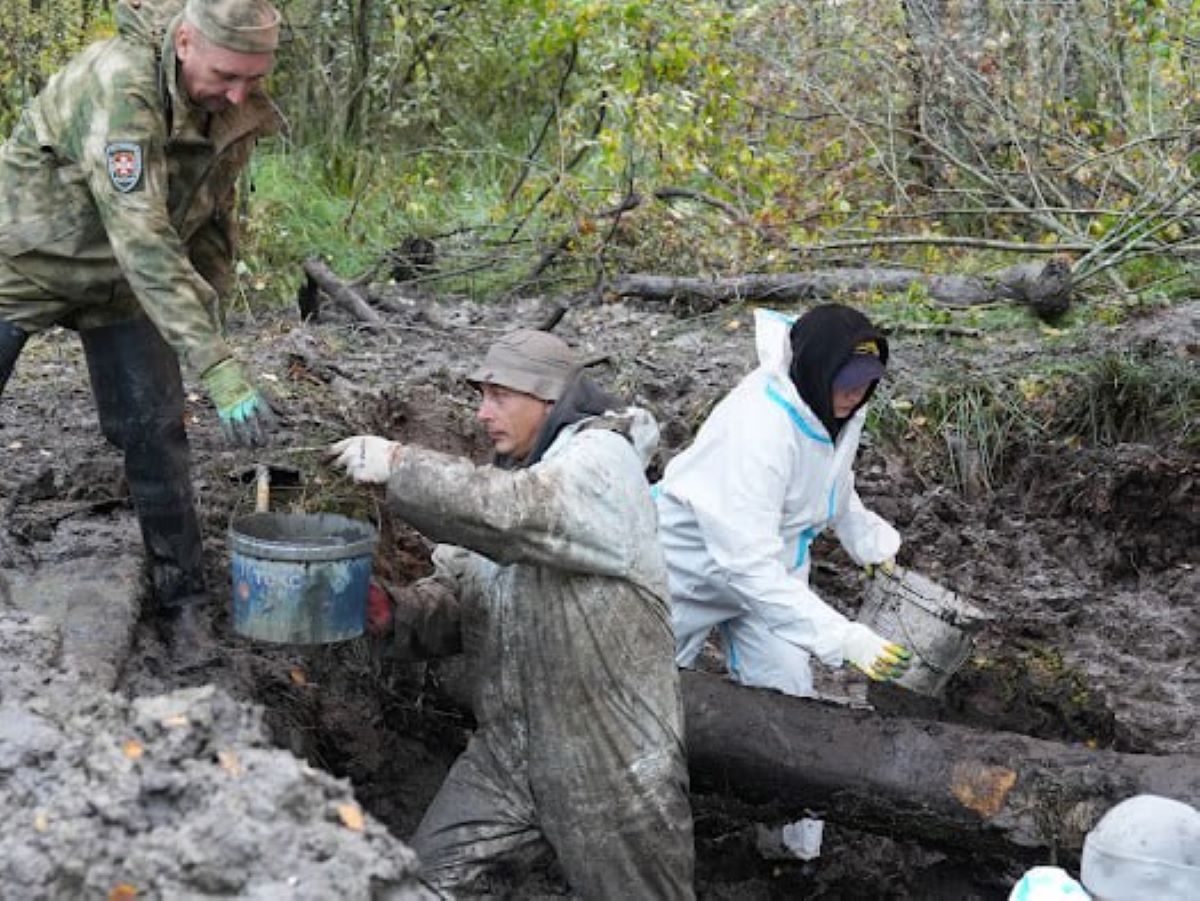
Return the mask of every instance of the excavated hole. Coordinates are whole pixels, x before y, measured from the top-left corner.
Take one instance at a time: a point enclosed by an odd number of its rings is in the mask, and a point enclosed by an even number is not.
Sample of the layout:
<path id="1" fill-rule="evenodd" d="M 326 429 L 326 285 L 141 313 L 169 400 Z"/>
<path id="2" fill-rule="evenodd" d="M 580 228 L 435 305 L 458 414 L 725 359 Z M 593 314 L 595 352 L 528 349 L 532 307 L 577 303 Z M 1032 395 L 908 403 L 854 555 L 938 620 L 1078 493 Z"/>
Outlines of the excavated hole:
<path id="1" fill-rule="evenodd" d="M 363 640 L 299 652 L 260 651 L 243 659 L 245 683 L 269 711 L 268 720 L 280 744 L 327 770 L 350 779 L 365 807 L 403 838 L 410 836 L 454 758 L 464 748 L 472 717 L 446 698 L 446 682 L 459 676 L 453 663 L 401 664 L 384 659 Z M 693 799 L 696 818 L 698 885 L 703 898 L 769 898 L 811 894 L 940 898 L 993 897 L 1013 881 L 1025 862 L 963 854 L 906 841 L 899 835 L 876 834 L 827 823 L 822 859 L 816 864 L 787 859 L 771 841 L 770 830 L 793 816 L 786 807 L 753 807 L 724 794 L 696 794 Z M 934 700 L 872 686 L 869 698 L 882 713 L 958 722 L 984 728 L 1002 727 L 1038 737 L 1129 748 L 1136 743 L 1120 735 L 1112 713 L 1080 673 L 1053 657 L 1039 656 L 1036 629 L 1028 650 L 980 656 L 952 685 L 945 698 Z M 370 431 L 483 461 L 488 455 L 466 405 L 446 405 L 435 387 L 422 387 L 406 397 L 389 396 L 363 413 Z M 383 537 L 376 560 L 376 575 L 401 585 L 428 573 L 428 544 L 374 500 L 368 508 Z M 816 552 L 826 561 L 816 572 L 815 583 L 831 600 L 851 607 L 854 569 L 831 541 Z M 566 888 L 553 869 L 521 876 L 516 886 L 496 886 L 520 897 L 563 894 Z M 866 492 L 872 476 L 890 465 L 871 450 L 864 462 Z M 911 509 L 894 511 L 901 519 L 926 506 L 914 501 Z M 959 516 L 975 515 L 956 500 Z M 919 521 L 908 525 L 920 536 Z"/>

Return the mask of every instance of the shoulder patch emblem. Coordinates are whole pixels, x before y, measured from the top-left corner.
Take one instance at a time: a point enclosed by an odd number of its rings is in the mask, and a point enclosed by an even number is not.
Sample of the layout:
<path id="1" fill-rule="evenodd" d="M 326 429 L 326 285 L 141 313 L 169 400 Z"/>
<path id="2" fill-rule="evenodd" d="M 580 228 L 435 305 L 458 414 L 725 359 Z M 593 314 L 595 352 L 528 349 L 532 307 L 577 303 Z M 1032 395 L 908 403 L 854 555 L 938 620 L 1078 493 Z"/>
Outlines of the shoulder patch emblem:
<path id="1" fill-rule="evenodd" d="M 119 192 L 128 193 L 135 189 L 141 182 L 143 166 L 143 158 L 141 145 L 133 142 L 114 142 L 106 146 L 107 169 L 112 184 Z"/>

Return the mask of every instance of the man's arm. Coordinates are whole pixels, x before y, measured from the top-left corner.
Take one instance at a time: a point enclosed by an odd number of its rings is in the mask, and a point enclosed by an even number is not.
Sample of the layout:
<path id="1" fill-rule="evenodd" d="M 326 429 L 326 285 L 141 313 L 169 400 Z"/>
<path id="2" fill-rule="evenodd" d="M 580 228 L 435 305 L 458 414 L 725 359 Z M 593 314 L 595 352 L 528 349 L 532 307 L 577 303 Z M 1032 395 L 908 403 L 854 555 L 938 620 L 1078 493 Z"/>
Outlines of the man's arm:
<path id="1" fill-rule="evenodd" d="M 442 545 L 433 554 L 435 573 L 406 586 L 389 588 L 388 593 L 393 604 L 392 636 L 398 657 L 403 660 L 420 660 L 449 656 L 463 652 L 462 619 L 462 581 L 468 565 L 469 553 L 461 548 Z"/>
<path id="2" fill-rule="evenodd" d="M 466 547 L 500 563 L 531 562 L 581 572 L 628 578 L 645 569 L 644 558 L 654 550 L 641 547 L 636 536 L 646 533 L 633 518 L 653 515 L 648 490 L 639 459 L 624 437 L 604 430 L 585 430 L 572 437 L 565 451 L 528 469 L 509 471 L 406 445 L 393 457 L 388 497 L 399 514 L 425 535 L 437 541 Z"/>
<path id="3" fill-rule="evenodd" d="M 199 373 L 232 356 L 222 337 L 216 312 L 217 296 L 212 286 L 198 273 L 168 215 L 169 190 L 164 125 L 147 98 L 136 94 L 117 100 L 109 107 L 93 104 L 89 123 L 80 138 L 79 159 L 117 262 L 144 311 L 187 367 Z"/>
<path id="4" fill-rule="evenodd" d="M 188 241 L 190 259 L 195 268 L 214 290 L 223 302 L 229 298 L 235 285 L 234 264 L 238 246 L 238 223 L 236 205 L 238 194 L 238 178 L 248 165 L 255 143 L 252 138 L 243 138 L 226 150 L 223 158 L 221 177 L 210 179 L 209 184 L 216 195 L 213 199 L 214 213 Z"/>
<path id="5" fill-rule="evenodd" d="M 235 284 L 233 261 L 236 250 L 236 228 L 233 220 L 232 197 L 231 202 L 214 212 L 213 216 L 199 229 L 189 242 L 189 258 L 196 270 L 215 291 L 221 301 L 229 299 Z"/>

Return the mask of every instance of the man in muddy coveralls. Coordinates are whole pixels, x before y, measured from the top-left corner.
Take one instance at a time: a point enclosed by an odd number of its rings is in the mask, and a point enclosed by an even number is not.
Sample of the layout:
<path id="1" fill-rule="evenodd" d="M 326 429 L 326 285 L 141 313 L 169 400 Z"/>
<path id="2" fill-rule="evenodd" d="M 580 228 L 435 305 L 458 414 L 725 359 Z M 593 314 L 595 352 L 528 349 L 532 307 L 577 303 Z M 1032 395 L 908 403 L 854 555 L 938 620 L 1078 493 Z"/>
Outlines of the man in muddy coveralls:
<path id="1" fill-rule="evenodd" d="M 404 519 L 440 544 L 434 555 L 436 574 L 399 592 L 392 624 L 377 615 L 374 629 L 391 626 L 402 655 L 420 658 L 464 651 L 470 668 L 477 728 L 411 840 L 429 881 L 440 888 L 479 892 L 494 866 L 527 864 L 552 848 L 575 894 L 594 899 L 676 899 L 693 897 L 693 844 L 682 727 L 682 707 L 667 605 L 666 574 L 644 467 L 657 444 L 658 428 L 647 411 L 620 405 L 583 376 L 568 345 L 545 332 L 517 331 L 497 341 L 471 379 L 482 390 L 478 415 L 497 451 L 496 465 L 478 467 L 466 460 L 365 435 L 347 439 L 330 449 L 355 480 L 388 484 L 389 501 Z"/>
<path id="2" fill-rule="evenodd" d="M 281 17 L 265 0 L 124 0 L 117 7 L 117 36 L 91 45 L 60 70 L 24 111 L 10 139 L 0 149 L 0 394 L 29 334 L 59 324 L 80 332 L 102 431 L 124 453 L 126 473 L 146 548 L 150 582 L 165 636 L 178 654 L 187 655 L 201 635 L 197 607 L 205 598 L 199 529 L 190 480 L 180 360 L 196 373 L 212 398 L 226 437 L 237 444 L 260 444 L 273 420 L 270 408 L 222 339 L 217 304 L 232 283 L 233 207 L 236 182 L 258 137 L 278 130 L 280 117 L 259 86 L 273 65 Z"/>

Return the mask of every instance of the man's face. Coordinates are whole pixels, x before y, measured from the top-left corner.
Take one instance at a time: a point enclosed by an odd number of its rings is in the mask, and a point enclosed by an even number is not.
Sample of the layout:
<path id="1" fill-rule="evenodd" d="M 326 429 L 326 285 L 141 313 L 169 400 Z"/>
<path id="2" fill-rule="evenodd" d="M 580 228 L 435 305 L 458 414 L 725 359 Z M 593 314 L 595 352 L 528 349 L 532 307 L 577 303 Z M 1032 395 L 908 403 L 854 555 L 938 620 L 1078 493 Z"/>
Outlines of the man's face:
<path id="1" fill-rule="evenodd" d="M 478 421 L 483 425 L 492 441 L 496 452 L 516 460 L 522 460 L 529 455 L 540 431 L 548 417 L 553 404 L 533 396 L 494 384 L 484 383 L 481 387 L 481 400 L 477 415 Z"/>
<path id="2" fill-rule="evenodd" d="M 214 45 L 187 21 L 181 23 L 176 33 L 176 55 L 179 60 L 182 83 L 191 101 L 211 113 L 217 113 L 242 102 L 257 88 L 273 68 L 274 53 L 243 53 Z"/>

